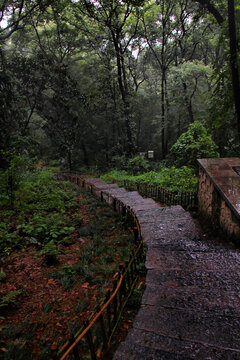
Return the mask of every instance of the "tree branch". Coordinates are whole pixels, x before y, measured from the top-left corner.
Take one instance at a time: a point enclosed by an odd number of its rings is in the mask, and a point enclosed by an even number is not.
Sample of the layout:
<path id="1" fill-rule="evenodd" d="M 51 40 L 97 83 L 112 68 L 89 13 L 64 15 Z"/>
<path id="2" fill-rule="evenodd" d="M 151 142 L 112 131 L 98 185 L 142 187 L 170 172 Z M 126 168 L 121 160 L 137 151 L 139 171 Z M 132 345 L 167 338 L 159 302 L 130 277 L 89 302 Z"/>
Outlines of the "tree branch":
<path id="1" fill-rule="evenodd" d="M 221 25 L 224 21 L 225 20 L 216 7 L 212 4 L 210 0 L 192 0 L 197 2 L 203 6 L 208 9 L 208 10 L 214 17 L 219 25 Z"/>

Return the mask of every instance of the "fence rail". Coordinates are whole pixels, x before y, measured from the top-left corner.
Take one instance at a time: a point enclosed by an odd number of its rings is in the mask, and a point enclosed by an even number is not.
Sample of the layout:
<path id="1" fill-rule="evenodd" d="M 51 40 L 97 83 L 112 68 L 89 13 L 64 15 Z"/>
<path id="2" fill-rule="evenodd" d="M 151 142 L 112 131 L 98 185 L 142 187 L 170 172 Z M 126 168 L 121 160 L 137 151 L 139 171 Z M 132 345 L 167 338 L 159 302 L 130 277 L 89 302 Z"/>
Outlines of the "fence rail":
<path id="1" fill-rule="evenodd" d="M 138 278 L 138 265 L 144 261 L 144 257 L 143 244 L 140 226 L 138 220 L 133 213 L 130 213 L 124 204 L 119 199 L 114 199 L 113 204 L 114 209 L 124 216 L 130 216 L 133 226 L 135 247 L 129 259 L 124 263 L 119 264 L 119 271 L 113 281 L 113 292 L 108 291 L 104 302 L 98 306 L 96 310 L 86 322 L 84 322 L 77 333 L 71 335 L 70 339 L 59 349 L 54 345 L 52 348 L 52 358 L 62 360 L 79 360 L 84 351 L 87 351 L 92 360 L 98 360 L 108 350 L 113 336 L 115 332 L 123 311 L 136 285 Z M 61 174 L 57 175 L 61 179 L 65 179 L 75 183 L 79 186 L 89 188 L 92 193 L 99 191 L 99 189 L 93 185 L 87 183 L 85 179 L 79 176 L 70 174 Z M 100 199 L 103 201 L 104 195 L 107 196 L 107 192 L 100 191 Z M 85 340 L 83 344 L 83 339 Z"/>
<path id="2" fill-rule="evenodd" d="M 197 196 L 197 192 L 183 191 L 171 191 L 155 185 L 150 185 L 146 183 L 141 183 L 130 180 L 121 180 L 112 178 L 107 175 L 108 180 L 126 188 L 128 190 L 133 191 L 137 191 L 143 196 L 150 197 L 161 203 L 169 205 L 181 205 L 184 207 L 192 208 L 196 208 L 198 204 Z"/>

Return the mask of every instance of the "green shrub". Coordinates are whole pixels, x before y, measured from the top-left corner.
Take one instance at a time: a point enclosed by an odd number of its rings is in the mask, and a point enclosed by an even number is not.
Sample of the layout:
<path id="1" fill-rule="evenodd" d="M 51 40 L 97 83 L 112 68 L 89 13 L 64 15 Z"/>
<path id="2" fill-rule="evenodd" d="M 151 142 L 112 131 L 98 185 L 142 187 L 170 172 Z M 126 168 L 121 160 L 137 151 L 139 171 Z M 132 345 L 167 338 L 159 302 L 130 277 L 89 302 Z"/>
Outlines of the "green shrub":
<path id="1" fill-rule="evenodd" d="M 26 176 L 27 169 L 32 169 L 32 161 L 25 155 L 15 155 L 9 154 L 8 167 L 5 171 L 1 171 L 0 176 L 0 191 L 1 195 L 0 202 L 4 201 L 4 204 L 0 204 L 4 206 L 9 204 L 13 205 L 16 194 L 16 192 L 20 187 L 23 181 Z"/>
<path id="2" fill-rule="evenodd" d="M 72 226 L 65 226 L 63 225 L 69 221 L 65 216 L 60 213 L 50 213 L 46 216 L 43 216 L 37 213 L 36 213 L 28 223 L 23 223 L 18 225 L 17 229 L 30 243 L 34 244 L 34 243 L 39 245 L 43 243 L 49 242 L 51 240 L 56 239 L 63 235 L 69 235 L 76 229 Z"/>
<path id="3" fill-rule="evenodd" d="M 25 174 L 21 179 L 21 183 L 14 193 L 13 209 L 9 209 L 4 206 L 11 203 L 8 196 L 0 196 L 1 219 L 0 226 L 0 251 L 5 254 L 10 253 L 11 249 L 19 246 L 23 247 L 30 244 L 41 246 L 43 244 L 55 239 L 61 241 L 75 231 L 75 224 L 79 225 L 82 220 L 79 216 L 70 216 L 66 213 L 76 205 L 75 192 L 67 182 L 59 181 L 54 180 L 52 172 L 41 170 L 35 170 Z M 3 183 L 0 178 L 1 187 Z"/>
<path id="4" fill-rule="evenodd" d="M 138 155 L 128 160 L 127 165 L 127 170 L 130 174 L 135 175 L 140 174 L 147 171 L 149 167 L 148 163 L 147 162 L 142 156 Z"/>
<path id="5" fill-rule="evenodd" d="M 52 240 L 46 244 L 40 252 L 39 254 L 42 255 L 44 255 L 44 261 L 45 261 L 47 265 L 52 265 L 58 263 L 57 256 L 60 252 L 55 244 L 53 240 Z"/>
<path id="6" fill-rule="evenodd" d="M 112 166 L 117 169 L 120 170 L 124 170 L 126 169 L 127 159 L 125 155 L 119 156 L 121 155 L 116 155 L 114 156 L 113 156 L 111 160 L 112 162 Z"/>
<path id="7" fill-rule="evenodd" d="M 177 141 L 172 147 L 170 151 L 170 155 L 174 158 L 175 164 L 177 167 L 185 165 L 196 168 L 198 167 L 196 160 L 199 158 L 215 158 L 220 156 L 217 150 L 217 146 L 212 139 L 208 131 L 200 121 L 196 121 L 190 125 L 187 131 L 181 135 Z"/>
<path id="8" fill-rule="evenodd" d="M 27 179 L 16 192 L 15 197 L 15 201 L 14 206 L 17 211 L 24 211 L 25 213 L 29 211 L 38 210 L 63 212 L 67 209 L 70 208 L 75 204 L 74 193 L 65 182 L 56 182 L 53 178 L 53 174 L 48 171 L 44 171 L 40 170 L 30 174 Z"/>
<path id="9" fill-rule="evenodd" d="M 190 167 L 183 166 L 179 168 L 173 166 L 169 168 L 162 168 L 160 172 L 156 173 L 152 172 L 144 174 L 141 176 L 135 177 L 135 181 L 140 182 L 146 182 L 151 185 L 156 185 L 169 190 L 174 191 L 182 190 L 195 191 L 197 187 L 198 180 L 193 169 L 189 168 Z"/>

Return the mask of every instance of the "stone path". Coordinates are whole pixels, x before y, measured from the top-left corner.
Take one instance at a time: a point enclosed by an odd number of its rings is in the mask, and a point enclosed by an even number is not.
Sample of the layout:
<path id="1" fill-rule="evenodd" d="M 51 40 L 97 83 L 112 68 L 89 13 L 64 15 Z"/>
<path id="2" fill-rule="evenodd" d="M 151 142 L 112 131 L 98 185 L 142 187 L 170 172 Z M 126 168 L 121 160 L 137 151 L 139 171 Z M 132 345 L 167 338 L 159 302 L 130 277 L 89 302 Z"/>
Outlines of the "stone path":
<path id="1" fill-rule="evenodd" d="M 146 287 L 143 297 L 141 307 L 136 317 L 132 328 L 124 341 L 120 345 L 113 360 L 178 360 L 188 359 L 207 360 L 240 360 L 240 284 L 239 280 L 240 270 L 240 251 L 232 247 L 205 239 L 199 226 L 181 206 L 161 207 L 151 199 L 144 199 L 136 192 L 127 192 L 123 189 L 119 189 L 116 185 L 108 185 L 98 179 L 86 179 L 87 183 L 96 186 L 100 191 L 104 190 L 106 200 L 111 202 L 113 198 L 119 199 L 135 213 L 140 223 L 144 242 L 147 246 L 146 266 L 147 270 Z"/>

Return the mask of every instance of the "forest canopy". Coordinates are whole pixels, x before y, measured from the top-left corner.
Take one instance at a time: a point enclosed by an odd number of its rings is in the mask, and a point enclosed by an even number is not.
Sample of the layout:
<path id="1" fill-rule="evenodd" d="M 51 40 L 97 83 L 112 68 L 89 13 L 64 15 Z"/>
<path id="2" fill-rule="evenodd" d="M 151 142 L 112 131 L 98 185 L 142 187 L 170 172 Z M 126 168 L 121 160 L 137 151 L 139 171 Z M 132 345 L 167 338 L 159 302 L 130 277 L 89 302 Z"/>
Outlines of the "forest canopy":
<path id="1" fill-rule="evenodd" d="M 239 156 L 240 111 L 239 64 L 238 46 L 240 33 L 240 0 L 164 0 L 150 1 L 134 0 L 130 1 L 112 0 L 19 0 L 14 1 L 0 1 L 0 154 L 0 167 L 6 170 L 14 156 L 25 155 L 34 156 L 45 161 L 62 159 L 70 169 L 93 165 L 99 168 L 107 168 L 117 156 L 130 158 L 138 153 L 153 149 L 158 160 L 171 159 L 185 133 L 198 126 L 202 127 L 202 146 L 210 140 L 210 153 L 222 156 Z"/>

